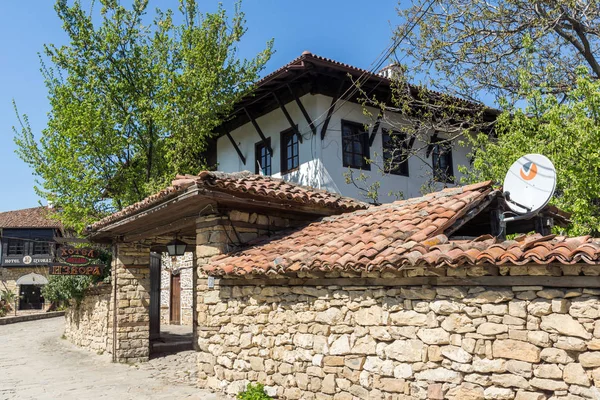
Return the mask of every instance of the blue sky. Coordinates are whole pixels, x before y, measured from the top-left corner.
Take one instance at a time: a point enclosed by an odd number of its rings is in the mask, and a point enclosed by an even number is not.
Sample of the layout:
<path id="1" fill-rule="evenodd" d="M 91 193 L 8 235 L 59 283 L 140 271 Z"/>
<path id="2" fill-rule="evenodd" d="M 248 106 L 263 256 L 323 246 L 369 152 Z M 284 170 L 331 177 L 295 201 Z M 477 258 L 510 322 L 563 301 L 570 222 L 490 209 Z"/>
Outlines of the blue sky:
<path id="1" fill-rule="evenodd" d="M 369 69 L 370 65 L 390 42 L 393 28 L 398 22 L 397 0 L 380 0 L 367 4 L 358 0 L 244 0 L 243 10 L 246 14 L 248 31 L 240 48 L 240 57 L 251 57 L 263 48 L 267 40 L 274 37 L 276 52 L 267 66 L 265 75 L 299 56 L 304 50 L 353 65 Z M 12 128 L 17 122 L 12 103 L 13 98 L 17 103 L 20 112 L 27 114 L 34 132 L 40 132 L 45 126 L 49 109 L 46 89 L 40 73 L 38 54 L 46 43 L 65 44 L 67 39 L 61 28 L 61 24 L 53 9 L 53 0 L 37 1 L 0 1 L 0 15 L 2 19 L 0 26 L 0 172 L 0 212 L 15 209 L 38 206 L 40 200 L 34 192 L 34 177 L 29 167 L 21 161 L 15 153 Z M 152 8 L 176 8 L 179 0 L 149 0 Z M 213 11 L 217 6 L 218 0 L 198 0 L 205 11 Z M 233 0 L 224 0 L 226 10 L 233 10 Z M 125 5 L 130 0 L 122 0 Z"/>

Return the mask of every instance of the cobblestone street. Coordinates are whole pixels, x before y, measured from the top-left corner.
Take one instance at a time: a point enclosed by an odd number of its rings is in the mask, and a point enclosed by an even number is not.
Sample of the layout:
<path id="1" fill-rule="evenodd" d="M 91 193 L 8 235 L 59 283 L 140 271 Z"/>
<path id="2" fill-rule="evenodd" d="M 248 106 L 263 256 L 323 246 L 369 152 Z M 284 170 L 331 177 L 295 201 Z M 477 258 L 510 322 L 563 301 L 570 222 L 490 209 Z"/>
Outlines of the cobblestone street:
<path id="1" fill-rule="evenodd" d="M 60 317 L 45 320 L 17 323 L 0 327 L 0 399 L 109 399 L 188 399 L 223 400 L 227 398 L 193 387 L 192 383 L 195 379 L 195 353 L 190 351 L 153 359 L 148 363 L 132 366 L 111 363 L 110 354 L 97 355 L 79 348 L 61 338 L 64 328 L 64 319 Z"/>

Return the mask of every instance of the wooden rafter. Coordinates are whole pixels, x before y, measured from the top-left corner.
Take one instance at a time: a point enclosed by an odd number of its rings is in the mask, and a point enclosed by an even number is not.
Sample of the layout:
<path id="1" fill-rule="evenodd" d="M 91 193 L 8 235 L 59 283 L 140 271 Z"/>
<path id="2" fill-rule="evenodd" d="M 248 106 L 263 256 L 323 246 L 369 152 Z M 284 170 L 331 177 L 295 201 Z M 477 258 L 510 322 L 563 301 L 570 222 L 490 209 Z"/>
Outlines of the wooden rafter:
<path id="1" fill-rule="evenodd" d="M 292 87 L 288 84 L 287 86 L 295 101 L 299 108 L 309 125 L 314 135 L 318 134 L 317 133 L 317 129 L 305 108 L 295 92 L 293 91 Z"/>
<path id="2" fill-rule="evenodd" d="M 324 140 L 330 120 L 335 108 L 335 106 L 338 100 L 342 93 L 343 89 L 345 85 L 345 81 L 346 80 L 342 79 L 339 86 L 336 96 L 332 98 L 332 101 L 330 107 L 329 107 L 327 116 L 325 120 L 321 129 L 321 140 Z"/>
<path id="3" fill-rule="evenodd" d="M 276 92 L 273 92 L 273 96 L 278 104 L 283 113 L 295 134 L 298 138 L 299 142 L 302 143 L 303 141 L 302 135 L 300 133 L 297 126 L 294 122 L 284 105 L 283 103 L 277 95 Z"/>
<path id="4" fill-rule="evenodd" d="M 237 153 L 244 165 L 246 165 L 246 159 L 239 148 L 237 144 L 229 132 L 226 132 L 226 136 L 228 137 L 230 141 Z"/>
<path id="5" fill-rule="evenodd" d="M 269 152 L 271 156 L 273 155 L 273 151 L 270 144 L 267 140 L 259 126 L 256 121 L 251 115 L 247 109 L 248 108 L 244 108 L 244 111 L 254 127 L 260 137 L 262 142 Z"/>
<path id="6" fill-rule="evenodd" d="M 369 138 L 369 146 L 370 148 L 373 144 L 375 138 L 380 126 L 382 117 L 383 117 L 383 111 L 380 110 L 380 111 L 374 124 L 371 134 Z"/>

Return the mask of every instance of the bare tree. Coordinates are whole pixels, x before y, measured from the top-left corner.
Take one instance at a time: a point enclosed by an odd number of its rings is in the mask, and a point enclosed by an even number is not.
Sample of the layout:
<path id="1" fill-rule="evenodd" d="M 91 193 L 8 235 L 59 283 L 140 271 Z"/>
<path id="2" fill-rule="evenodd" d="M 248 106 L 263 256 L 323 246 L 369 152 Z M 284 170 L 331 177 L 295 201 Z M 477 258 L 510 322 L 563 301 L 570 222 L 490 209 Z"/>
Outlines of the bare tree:
<path id="1" fill-rule="evenodd" d="M 563 94 L 572 87 L 576 79 L 576 68 L 583 64 L 594 79 L 600 77 L 600 1 L 596 0 L 443 0 L 412 0 L 412 5 L 399 10 L 403 21 L 397 28 L 396 35 L 403 38 L 396 52 L 397 60 L 408 65 L 412 77 L 419 77 L 431 87 L 449 93 L 454 93 L 468 99 L 479 99 L 482 93 L 488 93 L 516 101 L 522 88 L 517 71 L 527 70 L 531 75 L 531 81 L 527 83 L 536 88 L 543 87 L 553 93 Z M 408 29 L 417 19 L 418 29 Z"/>

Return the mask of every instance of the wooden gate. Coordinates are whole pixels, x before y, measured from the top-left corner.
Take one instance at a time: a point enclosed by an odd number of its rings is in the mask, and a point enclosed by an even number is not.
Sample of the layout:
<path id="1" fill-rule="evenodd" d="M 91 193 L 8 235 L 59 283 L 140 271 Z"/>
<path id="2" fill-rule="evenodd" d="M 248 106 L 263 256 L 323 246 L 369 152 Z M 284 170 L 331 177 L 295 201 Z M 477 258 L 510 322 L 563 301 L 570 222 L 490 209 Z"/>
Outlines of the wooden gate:
<path id="1" fill-rule="evenodd" d="M 171 275 L 171 290 L 170 313 L 170 323 L 172 324 L 179 325 L 181 321 L 181 292 L 180 275 Z"/>
<path id="2" fill-rule="evenodd" d="M 156 253 L 151 253 L 150 258 L 150 303 L 149 307 L 150 319 L 150 340 L 155 339 L 160 337 L 160 297 L 161 275 L 161 256 Z"/>

